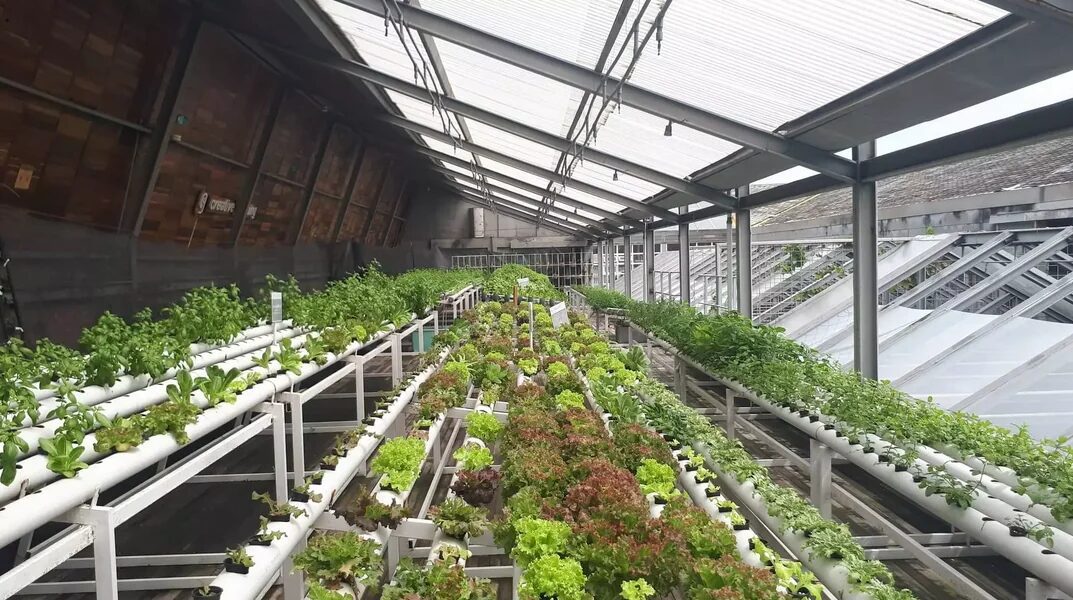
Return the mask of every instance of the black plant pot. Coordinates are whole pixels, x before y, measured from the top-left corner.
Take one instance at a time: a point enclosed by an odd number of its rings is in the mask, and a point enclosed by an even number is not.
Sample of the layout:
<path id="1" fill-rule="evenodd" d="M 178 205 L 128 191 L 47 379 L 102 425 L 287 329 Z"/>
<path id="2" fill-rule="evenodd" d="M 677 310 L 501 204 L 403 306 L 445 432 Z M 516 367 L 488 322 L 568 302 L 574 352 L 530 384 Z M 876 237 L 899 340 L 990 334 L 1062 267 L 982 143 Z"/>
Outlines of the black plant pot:
<path id="1" fill-rule="evenodd" d="M 719 491 L 717 490 L 713 490 L 705 488 L 705 494 L 708 499 L 713 498 L 718 496 L 719 495 Z"/>
<path id="2" fill-rule="evenodd" d="M 800 417 L 808 417 L 809 415 L 809 411 L 807 410 L 801 409 L 803 410 L 798 410 L 797 413 Z"/>
<path id="3" fill-rule="evenodd" d="M 256 535 L 248 539 L 248 544 L 254 546 L 270 546 L 273 540 L 262 540 Z"/>
<path id="4" fill-rule="evenodd" d="M 819 416 L 815 415 L 811 415 L 808 417 L 810 422 L 814 423 L 819 421 Z"/>
<path id="5" fill-rule="evenodd" d="M 703 484 L 708 482 L 708 480 L 707 479 L 703 479 L 698 475 L 694 474 L 694 479 L 697 484 Z"/>
<path id="6" fill-rule="evenodd" d="M 837 552 L 833 552 L 829 557 L 831 560 L 836 561 L 841 561 L 845 558 L 844 557 L 841 553 Z"/>
<path id="7" fill-rule="evenodd" d="M 687 472 L 692 473 L 697 471 L 699 467 L 690 463 L 687 463 L 684 467 L 686 471 Z"/>
<path id="8" fill-rule="evenodd" d="M 914 475 L 912 480 L 916 483 L 919 483 L 923 481 L 924 477 L 920 475 Z"/>
<path id="9" fill-rule="evenodd" d="M 867 454 L 874 453 L 876 449 L 869 447 L 862 449 L 863 453 Z"/>
<path id="10" fill-rule="evenodd" d="M 1018 525 L 1014 525 L 1009 527 L 1009 533 L 1011 537 L 1026 537 L 1028 533 L 1027 529 L 1025 527 Z"/>
<path id="11" fill-rule="evenodd" d="M 291 491 L 291 500 L 298 502 L 308 502 L 310 498 L 308 494 L 300 492 L 295 491 Z"/>
<path id="12" fill-rule="evenodd" d="M 290 514 L 282 515 L 277 515 L 271 514 L 267 517 L 270 522 L 290 522 Z"/>
<path id="13" fill-rule="evenodd" d="M 430 430 L 431 425 L 423 424 L 424 425 L 420 425 L 416 428 L 420 431 L 426 431 L 426 432 Z"/>
<path id="14" fill-rule="evenodd" d="M 202 592 L 200 588 L 193 590 L 192 595 L 193 598 L 206 599 L 218 599 L 221 597 L 223 589 L 218 586 L 210 586 L 207 594 Z"/>
<path id="15" fill-rule="evenodd" d="M 657 505 L 663 505 L 667 504 L 667 499 L 659 495 L 655 495 L 657 496 L 654 496 L 654 503 Z"/>
<path id="16" fill-rule="evenodd" d="M 745 522 L 747 523 L 734 525 L 732 527 L 734 531 L 744 531 L 748 529 L 749 527 L 748 522 Z"/>
<path id="17" fill-rule="evenodd" d="M 669 446 L 674 450 L 679 450 L 683 447 L 682 446 L 681 442 L 675 440 L 672 441 L 668 442 Z"/>
<path id="18" fill-rule="evenodd" d="M 320 471 L 321 470 L 328 471 L 333 471 L 337 468 L 337 464 L 329 464 L 322 462 L 319 466 Z"/>
<path id="19" fill-rule="evenodd" d="M 370 416 L 366 416 L 368 417 L 363 418 L 362 423 L 365 425 L 370 426 L 374 425 L 376 420 L 377 420 L 376 417 Z"/>
<path id="20" fill-rule="evenodd" d="M 824 430 L 830 431 L 835 429 L 836 428 L 835 425 L 831 424 L 828 424 L 824 425 Z"/>
<path id="21" fill-rule="evenodd" d="M 249 567 L 235 563 L 229 558 L 224 559 L 224 567 L 227 572 L 235 573 L 244 575 L 249 573 Z"/>
<path id="22" fill-rule="evenodd" d="M 668 442 L 674 441 L 674 437 L 668 434 L 662 434 L 663 439 Z"/>
<path id="23" fill-rule="evenodd" d="M 895 471 L 898 472 L 903 472 L 907 471 L 908 467 L 904 465 L 895 465 Z"/>
<path id="24" fill-rule="evenodd" d="M 733 509 L 729 507 L 720 506 L 719 508 L 718 506 L 718 512 L 721 513 L 728 513 L 732 512 Z"/>
<path id="25" fill-rule="evenodd" d="M 884 463 L 888 463 L 890 460 L 890 456 L 885 454 L 881 454 L 880 456 L 879 454 L 879 462 Z"/>

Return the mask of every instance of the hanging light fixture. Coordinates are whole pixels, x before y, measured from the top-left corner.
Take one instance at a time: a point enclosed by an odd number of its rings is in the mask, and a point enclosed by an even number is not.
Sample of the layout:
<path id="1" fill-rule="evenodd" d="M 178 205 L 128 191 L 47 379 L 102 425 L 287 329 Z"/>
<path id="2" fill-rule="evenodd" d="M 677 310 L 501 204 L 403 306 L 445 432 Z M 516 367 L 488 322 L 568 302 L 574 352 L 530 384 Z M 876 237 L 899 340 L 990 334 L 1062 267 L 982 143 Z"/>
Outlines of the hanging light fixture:
<path id="1" fill-rule="evenodd" d="M 672 123 L 669 119 L 668 121 L 664 131 L 664 136 L 669 137 L 673 135 Z"/>
<path id="2" fill-rule="evenodd" d="M 613 173 L 613 181 L 618 181 L 619 179 L 619 177 L 617 169 L 615 169 Z"/>

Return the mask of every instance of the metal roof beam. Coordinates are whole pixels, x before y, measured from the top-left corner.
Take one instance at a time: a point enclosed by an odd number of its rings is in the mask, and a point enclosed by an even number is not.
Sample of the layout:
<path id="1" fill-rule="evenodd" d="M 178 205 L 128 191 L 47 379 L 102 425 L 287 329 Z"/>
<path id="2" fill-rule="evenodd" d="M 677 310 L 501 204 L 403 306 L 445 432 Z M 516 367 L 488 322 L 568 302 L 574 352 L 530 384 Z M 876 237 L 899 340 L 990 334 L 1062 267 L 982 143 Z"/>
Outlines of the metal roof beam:
<path id="1" fill-rule="evenodd" d="M 747 125 L 671 98 L 627 83 L 621 83 L 621 103 L 713 135 L 725 140 L 763 152 L 776 155 L 847 182 L 856 180 L 856 165 L 851 161 L 810 145 Z M 397 4 L 407 26 L 462 46 L 523 69 L 577 88 L 599 94 L 618 88 L 619 81 L 577 64 L 551 56 L 431 12 L 403 4 Z M 335 0 L 384 18 L 385 14 L 383 0 Z"/>
<path id="2" fill-rule="evenodd" d="M 476 193 L 482 193 L 486 191 L 500 198 L 512 199 L 512 203 L 522 202 L 539 205 L 541 200 L 529 198 L 502 188 L 477 180 L 472 177 L 444 170 L 445 173 L 449 173 L 455 177 L 455 181 L 447 181 L 448 185 L 462 184 L 464 190 Z M 564 210 L 555 208 L 561 214 L 566 214 L 572 219 L 596 229 L 603 235 L 612 234 L 617 235 L 618 231 L 605 222 L 592 219 L 579 214 L 571 214 Z"/>
<path id="3" fill-rule="evenodd" d="M 460 194 L 456 197 L 461 201 L 482 208 L 501 211 L 510 216 L 537 226 L 538 220 L 535 215 L 523 211 L 500 205 L 493 206 L 482 199 L 479 200 Z M 570 229 L 560 227 L 552 223 L 548 223 L 547 227 L 556 231 L 570 235 L 579 235 L 580 232 Z"/>
<path id="4" fill-rule="evenodd" d="M 585 159 L 684 194 L 702 201 L 730 208 L 735 207 L 736 199 L 718 190 L 668 174 L 593 148 L 580 148 L 569 140 L 458 100 L 448 95 L 441 95 L 363 64 L 341 58 L 316 58 L 277 46 L 271 46 L 274 50 L 313 64 L 359 78 L 368 84 L 377 85 L 427 103 L 431 97 L 436 99 L 438 105 L 460 117 L 465 117 L 564 153 L 581 152 Z"/>
<path id="5" fill-rule="evenodd" d="M 563 204 L 581 209 L 621 224 L 632 224 L 637 223 L 636 219 L 631 219 L 610 211 L 605 210 L 562 194 L 556 194 L 553 199 Z M 549 196 L 547 190 L 534 185 L 503 174 L 486 167 L 476 167 L 477 174 L 493 178 L 542 197 Z M 417 151 L 446 163 L 454 165 L 468 171 L 472 169 L 473 165 L 456 157 L 424 147 L 417 147 Z"/>
<path id="6" fill-rule="evenodd" d="M 561 181 L 566 185 L 625 207 L 632 208 L 653 216 L 677 219 L 677 215 L 666 209 L 651 206 L 599 187 L 575 179 L 559 177 L 556 173 L 494 150 L 486 148 L 465 140 L 459 140 L 430 127 L 394 115 L 384 115 L 377 117 L 384 122 L 392 124 L 447 144 L 453 144 L 470 153 L 480 155 L 508 166 L 554 181 Z"/>
<path id="7" fill-rule="evenodd" d="M 580 235 L 586 235 L 590 237 L 597 237 L 604 234 L 599 230 L 594 230 L 586 226 L 570 222 L 553 215 L 548 215 L 540 212 L 539 209 L 518 205 L 489 194 L 487 196 L 496 207 L 503 207 L 528 214 L 536 218 L 535 225 L 540 226 L 542 221 L 550 226 L 554 226 L 571 230 Z M 463 196 L 476 199 L 486 197 L 457 186 L 451 187 Z"/>
<path id="8" fill-rule="evenodd" d="M 1073 25 L 1073 0 L 984 0 L 984 2 L 1026 19 L 1041 22 L 1053 21 L 1059 19 L 1070 25 Z"/>

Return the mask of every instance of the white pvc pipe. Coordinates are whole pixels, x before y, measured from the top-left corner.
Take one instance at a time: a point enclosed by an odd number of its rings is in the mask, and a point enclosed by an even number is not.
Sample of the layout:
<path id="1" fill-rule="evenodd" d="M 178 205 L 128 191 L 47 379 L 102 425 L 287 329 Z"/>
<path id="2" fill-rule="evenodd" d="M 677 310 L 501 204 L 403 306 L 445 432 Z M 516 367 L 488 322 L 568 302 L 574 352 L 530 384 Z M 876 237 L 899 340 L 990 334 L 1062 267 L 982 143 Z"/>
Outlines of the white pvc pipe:
<path id="1" fill-rule="evenodd" d="M 127 452 L 116 453 L 99 460 L 73 477 L 58 480 L 4 506 L 0 513 L 0 546 L 5 545 L 95 496 L 97 492 L 115 485 L 184 447 L 169 434 L 151 436 L 137 447 Z M 190 441 L 200 439 L 280 392 L 324 369 L 346 356 L 352 354 L 370 342 L 352 344 L 340 355 L 328 354 L 328 361 L 322 366 L 311 363 L 302 365 L 300 375 L 285 373 L 255 385 L 240 394 L 234 403 L 223 403 L 200 414 L 197 420 L 186 428 Z M 10 489 L 19 490 L 14 486 L 9 486 L 2 491 L 7 495 Z"/>
<path id="2" fill-rule="evenodd" d="M 101 402 L 117 395 L 128 393 L 153 382 L 146 374 L 135 377 L 128 375 L 121 375 L 114 385 L 106 387 L 98 386 L 87 386 L 76 392 L 76 397 L 81 402 L 93 405 L 88 402 L 83 401 L 83 395 L 88 399 L 101 398 L 92 403 Z M 200 344 L 191 344 L 190 353 L 195 362 L 195 368 L 206 366 L 213 363 L 196 364 L 199 359 L 203 360 L 200 355 L 222 348 L 239 343 L 252 338 L 272 333 L 273 325 L 257 325 L 244 330 L 227 343 L 218 345 Z M 41 401 L 56 397 L 56 392 L 52 389 L 32 388 L 36 400 Z M 276 325 L 277 331 L 290 328 L 292 321 L 286 320 Z M 160 381 L 174 377 L 176 369 L 172 369 L 156 381 Z M 48 410 L 42 409 L 42 414 L 46 414 Z"/>
<path id="3" fill-rule="evenodd" d="M 1067 543 L 1059 540 L 1060 532 L 1055 532 L 1056 547 L 1053 551 L 1026 537 L 1011 537 L 1007 526 L 976 508 L 982 505 L 992 510 L 1011 507 L 997 500 L 977 497 L 972 507 L 963 510 L 949 505 L 941 495 L 926 496 L 914 481 L 910 472 L 896 472 L 892 466 L 881 463 L 875 453 L 864 453 L 862 448 L 850 444 L 848 440 L 786 409 L 754 396 L 752 401 L 825 444 L 896 491 L 937 516 L 991 547 L 999 553 L 1068 594 L 1073 594 L 1073 562 L 1062 553 L 1071 551 Z"/>
<path id="4" fill-rule="evenodd" d="M 168 399 L 167 388 L 174 382 L 163 381 L 124 395 L 118 396 L 97 405 L 101 413 L 110 419 L 129 416 L 143 411 Z M 53 437 L 58 429 L 64 425 L 61 419 L 51 419 L 41 422 L 39 425 L 21 430 L 19 436 L 28 446 L 27 451 L 19 453 L 20 464 L 28 461 L 38 452 L 41 440 Z M 216 365 L 226 371 L 235 367 L 244 373 L 251 369 L 264 376 L 275 373 L 279 368 L 278 361 L 272 361 L 268 370 L 255 366 L 254 361 L 258 354 L 258 350 L 252 350 L 246 354 L 234 357 Z M 30 488 L 39 486 L 48 475 L 36 474 L 35 465 L 31 462 L 20 467 L 21 471 L 15 481 L 4 487 L 0 487 L 0 503 L 6 499 L 9 488 L 20 489 L 22 480 L 30 480 Z M 96 435 L 90 434 L 82 441 L 86 450 L 80 459 L 90 463 L 101 455 L 92 450 Z M 207 401 L 201 391 L 195 391 L 191 396 L 192 401 L 201 408 L 208 405 Z M 306 343 L 307 336 L 316 334 L 306 334 L 293 338 L 293 346 L 296 350 Z M 197 369 L 189 373 L 195 379 L 206 374 L 206 369 Z M 278 350 L 279 346 L 275 344 L 272 348 Z"/>
<path id="5" fill-rule="evenodd" d="M 315 491 L 321 494 L 321 502 L 302 503 L 308 514 L 277 525 L 273 529 L 285 532 L 285 537 L 274 541 L 268 546 L 247 545 L 247 550 L 255 562 L 247 574 L 237 574 L 224 571 L 218 575 L 211 585 L 222 588 L 221 600 L 254 600 L 260 598 L 275 581 L 277 573 L 286 561 L 298 548 L 300 541 L 305 539 L 315 522 L 327 509 L 332 500 L 353 477 L 360 466 L 367 460 L 379 443 L 379 439 L 402 413 L 415 395 L 416 391 L 439 366 L 446 354 L 445 349 L 436 365 L 432 365 L 416 377 L 407 388 L 392 404 L 385 415 L 379 418 L 360 439 L 358 444 L 342 457 L 334 470 L 327 471 Z M 432 432 L 430 427 L 429 440 L 436 439 Z M 426 454 L 430 447 L 426 443 Z"/>

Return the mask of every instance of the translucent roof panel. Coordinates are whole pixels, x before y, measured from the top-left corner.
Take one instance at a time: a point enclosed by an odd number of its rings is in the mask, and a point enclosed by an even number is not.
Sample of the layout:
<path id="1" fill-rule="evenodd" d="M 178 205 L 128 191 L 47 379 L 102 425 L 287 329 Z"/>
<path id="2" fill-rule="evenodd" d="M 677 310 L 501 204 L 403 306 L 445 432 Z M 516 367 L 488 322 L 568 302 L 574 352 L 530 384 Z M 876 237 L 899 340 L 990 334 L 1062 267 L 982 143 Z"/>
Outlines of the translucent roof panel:
<path id="1" fill-rule="evenodd" d="M 552 209 L 552 214 L 564 218 L 571 215 L 579 215 L 590 219 L 599 220 L 599 216 L 589 212 L 582 210 L 575 209 L 561 204 L 556 204 Z M 531 207 L 535 207 L 541 204 L 541 200 L 526 192 L 518 192 L 526 200 L 520 200 L 515 197 L 509 197 L 494 191 L 491 193 L 497 197 L 501 197 L 509 202 L 513 202 Z M 476 193 L 481 193 L 473 184 L 468 181 L 460 181 L 458 182 L 471 189 Z M 518 189 L 505 184 L 502 185 L 493 181 L 492 185 L 513 191 Z"/>
<path id="2" fill-rule="evenodd" d="M 636 200 L 643 199 L 662 190 L 662 187 L 624 173 L 619 173 L 616 181 L 613 169 L 590 161 L 578 161 L 572 173 L 571 178 L 615 193 Z"/>
<path id="3" fill-rule="evenodd" d="M 630 83 L 765 130 L 772 130 L 944 46 L 1005 14 L 979 0 L 859 0 L 853 3 L 824 0 L 677 0 L 666 8 L 660 52 L 653 40 L 635 57 L 631 30 L 636 22 L 641 38 L 655 26 L 656 15 L 666 5 L 660 0 L 648 3 L 633 2 L 603 67 L 618 77 L 630 72 Z M 420 7 L 522 45 L 589 68 L 596 67 L 621 6 L 620 0 L 497 0 L 421 0 Z M 427 83 L 440 91 L 448 86 L 459 100 L 565 138 L 585 92 L 442 39 L 434 40 L 447 80 Z M 664 120 L 638 110 L 614 107 L 597 120 L 600 135 L 589 143 L 604 151 L 675 176 L 685 176 L 734 152 L 739 147 L 677 123 L 672 136 L 663 136 Z M 429 54 L 416 33 L 407 31 L 400 37 L 393 26 L 385 37 L 383 19 L 332 0 L 318 0 L 370 66 L 408 81 L 415 81 L 415 61 L 421 72 L 431 74 Z M 475 143 L 547 169 L 554 169 L 561 153 L 467 119 Z M 605 169 L 586 162 L 574 175 L 578 178 L 637 200 L 661 191 L 659 186 L 622 176 L 614 182 Z M 443 117 L 419 106 L 423 101 L 388 94 L 406 118 L 443 130 Z M 592 204 L 616 212 L 622 207 L 603 201 Z M 543 188 L 549 184 L 509 173 Z"/>
<path id="4" fill-rule="evenodd" d="M 868 83 L 967 34 L 1005 14 L 977 0 L 857 0 L 853 2 L 832 2 L 828 0 L 770 0 L 762 3 L 745 0 L 677 0 L 666 13 L 662 55 L 649 55 L 638 64 L 632 83 L 769 131 Z"/>

